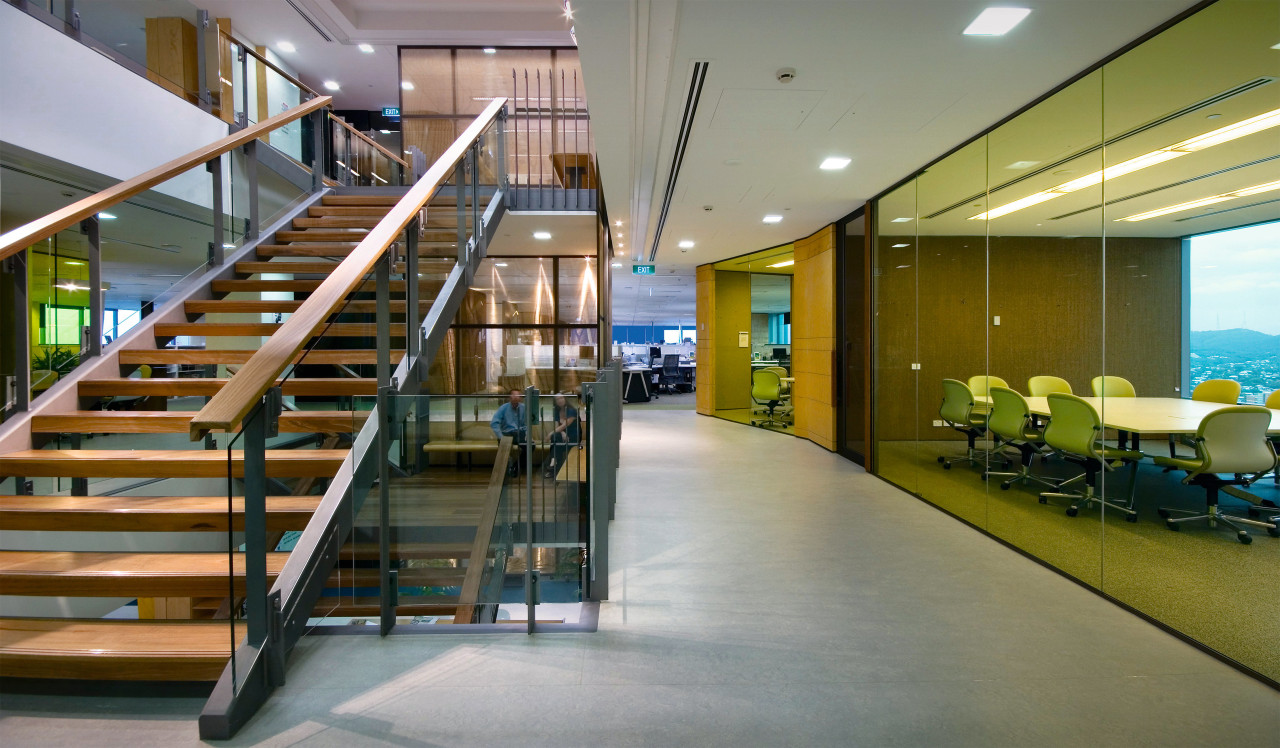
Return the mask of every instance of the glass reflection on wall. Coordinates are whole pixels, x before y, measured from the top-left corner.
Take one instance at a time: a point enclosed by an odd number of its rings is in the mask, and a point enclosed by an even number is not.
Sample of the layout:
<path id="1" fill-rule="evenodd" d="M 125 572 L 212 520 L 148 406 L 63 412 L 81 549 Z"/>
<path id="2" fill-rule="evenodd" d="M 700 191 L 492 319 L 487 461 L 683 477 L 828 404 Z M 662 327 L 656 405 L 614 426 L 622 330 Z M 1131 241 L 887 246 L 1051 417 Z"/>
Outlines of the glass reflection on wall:
<path id="1" fill-rule="evenodd" d="M 1280 5 L 1276 0 L 1219 0 L 1084 76 L 948 156 L 874 203 L 874 471 L 912 492 L 1275 682 L 1280 674 L 1280 587 L 1258 581 L 1280 569 L 1280 530 L 1266 526 L 1280 517 L 1280 486 L 1272 477 L 1246 480 L 1269 469 L 1268 415 L 1275 440 L 1280 424 L 1280 348 L 1273 297 L 1280 282 L 1280 181 L 1280 55 L 1275 51 Z M 1216 411 L 1239 403 L 1268 403 L 1277 410 L 1243 415 Z M 1212 476 L 1227 460 L 1240 473 Z"/>

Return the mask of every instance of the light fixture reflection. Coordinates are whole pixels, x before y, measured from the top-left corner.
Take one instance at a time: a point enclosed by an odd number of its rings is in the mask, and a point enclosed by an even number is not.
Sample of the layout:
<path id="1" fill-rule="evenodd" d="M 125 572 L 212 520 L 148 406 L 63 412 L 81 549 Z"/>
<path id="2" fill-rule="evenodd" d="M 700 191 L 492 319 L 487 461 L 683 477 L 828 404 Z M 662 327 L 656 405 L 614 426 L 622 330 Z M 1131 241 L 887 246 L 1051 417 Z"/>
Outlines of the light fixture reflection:
<path id="1" fill-rule="evenodd" d="M 1280 190 L 1280 181 L 1275 181 L 1195 200 L 1182 203 L 1137 214 L 1116 220 L 1135 222 L 1218 203 L 1240 197 L 1245 197 L 1276 190 Z"/>

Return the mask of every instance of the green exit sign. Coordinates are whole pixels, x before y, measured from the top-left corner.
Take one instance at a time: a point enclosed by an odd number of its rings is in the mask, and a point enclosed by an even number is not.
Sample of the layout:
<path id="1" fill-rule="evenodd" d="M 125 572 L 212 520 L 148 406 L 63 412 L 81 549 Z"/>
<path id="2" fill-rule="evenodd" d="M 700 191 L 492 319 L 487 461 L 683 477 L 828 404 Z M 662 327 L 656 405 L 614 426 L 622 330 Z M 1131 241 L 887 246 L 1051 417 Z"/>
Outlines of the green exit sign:
<path id="1" fill-rule="evenodd" d="M 382 113 L 384 117 L 400 117 L 400 109 L 397 107 L 383 107 Z"/>
<path id="2" fill-rule="evenodd" d="M 633 275 L 656 275 L 656 265 L 652 264 L 637 264 L 633 266 Z"/>

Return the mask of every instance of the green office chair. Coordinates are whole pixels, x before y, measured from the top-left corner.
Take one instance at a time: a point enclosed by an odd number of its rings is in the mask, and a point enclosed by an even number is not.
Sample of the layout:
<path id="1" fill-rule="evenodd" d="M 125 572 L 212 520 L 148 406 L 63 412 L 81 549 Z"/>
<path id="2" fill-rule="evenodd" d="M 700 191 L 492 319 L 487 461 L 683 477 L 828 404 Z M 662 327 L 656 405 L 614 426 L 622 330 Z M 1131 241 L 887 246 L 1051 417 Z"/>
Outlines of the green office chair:
<path id="1" fill-rule="evenodd" d="M 953 462 L 966 461 L 972 465 L 985 465 L 985 455 L 981 455 L 976 448 L 976 439 L 986 433 L 986 415 L 975 410 L 973 393 L 965 383 L 952 379 L 943 379 L 942 383 L 943 387 L 943 398 L 938 415 L 945 423 L 966 436 L 968 445 L 964 457 L 948 458 L 941 455 L 936 459 L 946 469 L 950 469 Z"/>
<path id="2" fill-rule="evenodd" d="M 1121 377 L 1105 375 L 1096 377 L 1091 380 L 1091 390 L 1094 397 L 1136 397 L 1136 390 L 1130 381 Z M 1125 449 L 1130 435 L 1124 431 L 1117 431 L 1119 449 Z M 1138 434 L 1133 434 L 1132 448 L 1137 451 L 1140 447 Z"/>
<path id="3" fill-rule="evenodd" d="M 996 472 L 988 470 L 983 475 L 984 480 L 994 477 L 1008 478 L 1000 483 L 1001 490 L 1008 490 L 1013 483 L 1032 481 L 1051 488 L 1057 488 L 1058 483 L 1030 473 L 1030 465 L 1035 456 L 1042 453 L 1044 443 L 1043 432 L 1032 426 L 1032 415 L 1024 396 L 1006 387 L 992 386 L 989 392 L 992 402 L 992 409 L 987 418 L 986 426 L 996 436 L 996 451 L 1006 447 L 1015 447 L 1020 453 L 1020 469 L 1016 472 Z"/>
<path id="4" fill-rule="evenodd" d="M 1046 397 L 1050 394 L 1057 393 L 1073 394 L 1070 383 L 1063 378 L 1047 375 L 1032 376 L 1028 381 L 1028 393 L 1034 397 Z"/>
<path id="5" fill-rule="evenodd" d="M 1280 410 L 1280 389 L 1277 389 L 1268 396 L 1265 402 L 1265 407 L 1274 410 Z M 1280 452 L 1280 435 L 1271 435 L 1269 438 L 1277 452 Z M 1280 485 L 1280 466 L 1273 473 L 1273 480 L 1276 485 Z"/>
<path id="6" fill-rule="evenodd" d="M 767 412 L 767 418 L 758 420 L 753 418 L 750 422 L 752 426 L 783 426 L 787 425 L 777 417 L 777 410 L 783 400 L 781 389 L 781 383 L 777 373 L 766 369 L 757 369 L 752 372 L 752 386 L 751 395 L 753 402 L 759 407 L 753 410 L 753 416 L 758 412 Z"/>
<path id="7" fill-rule="evenodd" d="M 1137 514 L 1133 507 L 1138 463 L 1144 456 L 1141 451 L 1109 448 L 1102 443 L 1103 426 L 1097 411 L 1086 401 L 1071 394 L 1055 393 L 1047 396 L 1050 413 L 1050 421 L 1044 433 L 1044 442 L 1067 461 L 1075 463 L 1084 468 L 1084 474 L 1059 483 L 1058 490 L 1082 481 L 1086 485 L 1081 493 L 1050 492 L 1040 493 L 1040 503 L 1047 503 L 1047 498 L 1060 498 L 1074 501 L 1066 510 L 1067 516 L 1076 516 L 1081 506 L 1104 505 L 1123 512 L 1127 521 L 1136 522 Z M 1130 468 L 1127 502 L 1123 504 L 1107 499 L 1095 490 L 1098 473 L 1116 469 L 1116 461 Z"/>
<path id="8" fill-rule="evenodd" d="M 988 396 L 990 388 L 995 386 L 1008 387 L 1008 383 L 1000 377 L 989 375 L 974 375 L 969 378 L 967 383 L 970 390 L 975 398 Z M 990 409 L 990 405 L 986 403 L 976 403 L 975 408 L 976 412 L 986 414 Z"/>
<path id="9" fill-rule="evenodd" d="M 778 375 L 780 379 L 789 376 L 786 368 L 779 366 L 773 367 L 762 367 L 766 370 L 775 372 Z M 790 395 L 791 389 L 790 385 L 782 382 L 782 394 L 786 397 Z"/>
<path id="10" fill-rule="evenodd" d="M 1240 524 L 1264 528 L 1271 536 L 1280 537 L 1276 524 L 1224 514 L 1218 508 L 1218 494 L 1221 487 L 1237 485 L 1246 487 L 1277 466 L 1277 455 L 1266 435 L 1272 415 L 1269 409 L 1258 406 L 1230 406 L 1216 410 L 1204 417 L 1197 430 L 1195 440 L 1196 456 L 1179 458 L 1155 457 L 1156 464 L 1187 471 L 1183 484 L 1202 486 L 1206 492 L 1207 513 L 1199 514 L 1195 512 L 1163 507 L 1158 510 L 1170 530 L 1179 530 L 1182 523 L 1204 519 L 1212 528 L 1221 523 L 1237 531 L 1237 540 L 1246 545 L 1253 541 Z M 1174 514 L 1189 515 L 1175 518 Z M 1233 477 L 1224 479 L 1222 473 Z"/>
<path id="11" fill-rule="evenodd" d="M 1191 398 L 1195 401 L 1220 403 L 1227 405 L 1234 405 L 1239 401 L 1241 386 L 1237 381 L 1226 379 L 1210 379 L 1202 382 L 1194 387 Z M 1190 447 L 1194 447 L 1194 438 L 1183 436 L 1177 439 L 1172 433 L 1169 437 L 1169 455 L 1172 459 L 1177 457 L 1176 446 L 1179 442 Z M 1165 468 L 1167 472 L 1175 468 Z"/>

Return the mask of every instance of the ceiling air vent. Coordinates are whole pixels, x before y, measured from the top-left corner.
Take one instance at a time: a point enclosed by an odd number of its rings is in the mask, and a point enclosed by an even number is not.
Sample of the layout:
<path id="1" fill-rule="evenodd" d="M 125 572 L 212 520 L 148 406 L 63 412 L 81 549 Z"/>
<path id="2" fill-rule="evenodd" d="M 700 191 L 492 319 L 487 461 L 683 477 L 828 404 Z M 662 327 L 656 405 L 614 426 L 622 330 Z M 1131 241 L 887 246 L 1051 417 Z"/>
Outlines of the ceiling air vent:
<path id="1" fill-rule="evenodd" d="M 334 41 L 315 21 L 296 4 L 295 0 L 285 0 L 285 2 L 297 12 L 326 42 L 330 42 Z"/>
<path id="2" fill-rule="evenodd" d="M 665 222 L 667 218 L 684 155 L 686 150 L 698 104 L 710 62 L 696 62 L 693 70 L 666 186 L 648 260 L 653 262 L 657 252 Z"/>

